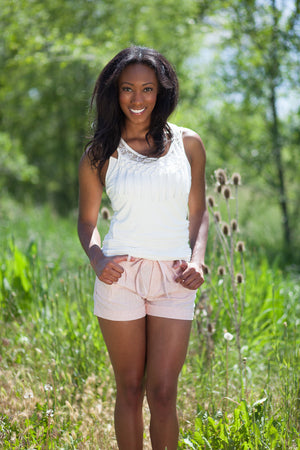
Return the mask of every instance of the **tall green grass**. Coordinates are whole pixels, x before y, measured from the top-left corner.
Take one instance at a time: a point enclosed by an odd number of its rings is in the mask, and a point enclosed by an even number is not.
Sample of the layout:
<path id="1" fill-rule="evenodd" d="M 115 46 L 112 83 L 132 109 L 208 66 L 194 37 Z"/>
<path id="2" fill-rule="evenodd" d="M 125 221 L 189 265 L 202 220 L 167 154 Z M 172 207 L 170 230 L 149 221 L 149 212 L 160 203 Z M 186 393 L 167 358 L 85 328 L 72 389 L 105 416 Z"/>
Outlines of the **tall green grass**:
<path id="1" fill-rule="evenodd" d="M 0 449 L 117 449 L 113 428 L 114 383 L 107 353 L 93 311 L 92 293 L 94 277 L 77 240 L 75 218 L 61 219 L 47 209 L 27 210 L 21 217 L 17 207 L 0 220 L 2 242 L 0 281 L 0 342 L 1 346 L 0 377 Z M 247 246 L 244 255 L 245 282 L 238 286 L 244 306 L 240 326 L 240 345 L 238 349 L 236 324 L 228 302 L 232 301 L 231 290 L 231 276 L 227 270 L 225 275 L 218 274 L 218 267 L 225 264 L 219 242 L 214 244 L 215 231 L 212 227 L 209 248 L 207 281 L 199 293 L 188 356 L 180 377 L 178 404 L 181 426 L 180 449 L 300 449 L 299 428 L 300 294 L 298 274 L 284 272 L 260 255 L 253 252 Z M 234 273 L 241 271 L 241 255 L 234 252 Z M 108 223 L 100 221 L 102 236 L 107 228 Z M 151 448 L 146 429 L 145 448 Z M 150 418 L 145 404 L 146 425 Z M 228 341 L 228 332 L 233 338 Z"/>

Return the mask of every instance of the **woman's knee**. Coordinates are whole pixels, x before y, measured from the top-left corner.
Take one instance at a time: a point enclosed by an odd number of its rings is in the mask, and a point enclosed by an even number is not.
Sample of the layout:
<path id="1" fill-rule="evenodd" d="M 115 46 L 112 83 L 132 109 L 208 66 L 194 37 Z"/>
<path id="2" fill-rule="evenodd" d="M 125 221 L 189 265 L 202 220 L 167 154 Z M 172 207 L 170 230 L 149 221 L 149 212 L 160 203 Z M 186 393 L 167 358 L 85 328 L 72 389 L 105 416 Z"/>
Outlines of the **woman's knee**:
<path id="1" fill-rule="evenodd" d="M 144 394 L 144 380 L 138 377 L 127 377 L 117 381 L 117 394 L 118 400 L 125 402 L 129 406 L 134 406 L 138 405 L 142 402 Z"/>
<path id="2" fill-rule="evenodd" d="M 146 390 L 147 398 L 149 405 L 150 409 L 154 408 L 164 410 L 169 410 L 176 407 L 177 387 L 177 382 L 171 382 L 168 380 L 164 380 L 160 383 L 152 384 L 151 382 L 147 384 Z"/>

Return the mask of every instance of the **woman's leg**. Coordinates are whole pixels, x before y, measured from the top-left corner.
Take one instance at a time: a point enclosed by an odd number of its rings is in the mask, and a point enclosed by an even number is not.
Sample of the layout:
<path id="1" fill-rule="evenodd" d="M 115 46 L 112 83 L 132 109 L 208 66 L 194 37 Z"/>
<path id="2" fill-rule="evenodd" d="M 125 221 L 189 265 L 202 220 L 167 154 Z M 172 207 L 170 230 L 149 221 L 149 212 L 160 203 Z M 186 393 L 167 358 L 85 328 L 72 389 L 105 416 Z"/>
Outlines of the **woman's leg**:
<path id="1" fill-rule="evenodd" d="M 177 389 L 178 377 L 186 356 L 192 321 L 186 320 L 170 319 L 152 316 L 147 315 L 147 373 L 146 392 L 151 414 L 150 433 L 153 450 L 177 450 L 179 428 L 176 407 Z"/>
<path id="2" fill-rule="evenodd" d="M 144 395 L 144 388 L 146 340 L 145 318 L 129 321 L 114 321 L 98 318 L 100 327 L 107 347 L 112 364 L 115 376 L 117 392 L 115 410 L 115 428 L 118 445 L 120 450 L 141 450 L 143 447 L 143 430 L 142 407 Z"/>

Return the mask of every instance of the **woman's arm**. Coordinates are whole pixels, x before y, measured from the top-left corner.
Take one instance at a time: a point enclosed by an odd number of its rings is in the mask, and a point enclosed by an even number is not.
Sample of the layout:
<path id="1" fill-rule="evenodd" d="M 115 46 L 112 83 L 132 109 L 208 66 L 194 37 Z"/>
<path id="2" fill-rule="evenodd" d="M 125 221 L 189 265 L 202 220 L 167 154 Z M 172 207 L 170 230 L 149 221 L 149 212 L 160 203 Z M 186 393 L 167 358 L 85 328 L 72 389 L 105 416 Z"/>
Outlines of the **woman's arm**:
<path id="1" fill-rule="evenodd" d="M 86 253 L 95 272 L 100 280 L 108 284 L 118 281 L 124 269 L 117 263 L 128 258 L 124 256 L 106 257 L 101 250 L 101 241 L 97 226 L 98 215 L 101 203 L 103 191 L 103 187 L 99 178 L 97 170 L 91 166 L 90 160 L 86 152 L 82 157 L 79 166 L 79 203 L 78 226 L 78 233 L 81 244 Z"/>
<path id="2" fill-rule="evenodd" d="M 208 212 L 206 207 L 205 190 L 205 171 L 206 155 L 204 146 L 201 139 L 198 134 L 188 129 L 184 129 L 183 134 L 183 141 L 186 153 L 191 166 L 191 187 L 189 197 L 189 236 L 192 253 L 191 261 L 186 266 L 184 271 L 178 279 L 184 286 L 190 289 L 196 289 L 204 282 L 203 269 L 208 233 L 208 227 L 209 221 Z"/>

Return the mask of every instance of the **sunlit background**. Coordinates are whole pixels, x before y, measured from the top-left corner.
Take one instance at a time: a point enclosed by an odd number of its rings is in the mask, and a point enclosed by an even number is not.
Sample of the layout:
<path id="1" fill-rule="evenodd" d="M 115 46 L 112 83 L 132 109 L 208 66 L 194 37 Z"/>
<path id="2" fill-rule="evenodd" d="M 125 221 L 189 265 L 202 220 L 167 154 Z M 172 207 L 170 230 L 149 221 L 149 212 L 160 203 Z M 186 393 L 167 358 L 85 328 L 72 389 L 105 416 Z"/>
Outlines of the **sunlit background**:
<path id="1" fill-rule="evenodd" d="M 207 150 L 207 195 L 210 218 L 206 281 L 198 294 L 188 357 L 181 374 L 178 396 L 180 424 L 180 449 L 300 449 L 299 426 L 300 312 L 300 4 L 297 0 L 0 0 L 0 416 L 0 449 L 116 449 L 113 427 L 114 385 L 108 357 L 94 316 L 92 295 L 94 276 L 79 242 L 76 231 L 78 190 L 77 173 L 79 160 L 89 136 L 93 115 L 88 109 L 94 83 L 103 66 L 120 50 L 133 44 L 154 47 L 166 56 L 176 68 L 180 82 L 180 102 L 170 121 L 195 130 L 200 134 Z M 108 231 L 111 210 L 108 197 L 104 195 L 99 219 L 101 237 Z M 151 448 L 146 426 L 145 449 Z M 150 419 L 145 402 L 146 425 Z"/>
<path id="2" fill-rule="evenodd" d="M 211 176 L 219 166 L 230 172 L 240 171 L 245 187 L 241 219 L 253 244 L 263 245 L 273 253 L 283 252 L 289 261 L 294 261 L 299 244 L 299 143 L 300 74 L 299 59 L 300 34 L 299 5 L 297 1 L 247 1 L 157 0 L 141 1 L 135 0 L 67 1 L 1 0 L 0 24 L 1 28 L 0 129 L 0 182 L 3 214 L 7 197 L 25 206 L 48 205 L 66 217 L 77 208 L 77 170 L 78 162 L 89 132 L 88 106 L 94 82 L 103 65 L 124 47 L 137 44 L 156 48 L 172 62 L 178 73 L 181 88 L 179 108 L 171 119 L 178 124 L 193 128 L 201 135 L 207 150 L 207 182 L 209 188 Z"/>

